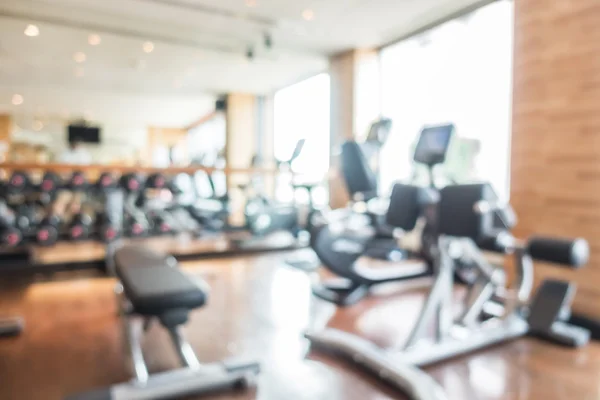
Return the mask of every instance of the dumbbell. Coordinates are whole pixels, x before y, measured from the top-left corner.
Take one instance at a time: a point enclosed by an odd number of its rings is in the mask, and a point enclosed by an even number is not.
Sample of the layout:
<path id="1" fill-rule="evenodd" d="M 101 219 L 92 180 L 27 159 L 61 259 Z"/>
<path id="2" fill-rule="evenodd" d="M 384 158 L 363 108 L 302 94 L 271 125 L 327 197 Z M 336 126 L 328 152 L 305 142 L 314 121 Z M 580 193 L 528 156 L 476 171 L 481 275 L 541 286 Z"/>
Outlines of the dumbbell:
<path id="1" fill-rule="evenodd" d="M 125 231 L 128 237 L 139 237 L 146 236 L 148 232 L 147 225 L 142 222 L 130 217 L 125 219 Z"/>
<path id="2" fill-rule="evenodd" d="M 31 187 L 31 181 L 29 177 L 25 172 L 21 171 L 14 171 L 11 175 L 9 179 L 6 183 L 5 187 L 8 194 L 20 194 L 30 189 Z"/>
<path id="3" fill-rule="evenodd" d="M 92 218 L 88 214 L 82 213 L 76 213 L 72 219 L 69 225 L 69 235 L 70 239 L 75 240 L 80 240 L 87 239 L 91 232 L 92 222 Z"/>
<path id="4" fill-rule="evenodd" d="M 171 223 L 168 222 L 165 218 L 165 217 L 159 214 L 155 214 L 157 215 L 151 216 L 152 220 L 153 228 L 154 232 L 158 234 L 170 234 L 174 232 L 174 228 Z"/>
<path id="5" fill-rule="evenodd" d="M 36 211 L 32 205 L 28 204 L 20 204 L 16 211 L 14 226 L 22 232 L 26 233 L 24 234 L 30 233 L 36 224 L 37 220 Z"/>
<path id="6" fill-rule="evenodd" d="M 49 171 L 45 173 L 39 185 L 39 190 L 43 193 L 51 194 L 55 192 L 60 186 L 61 179 L 57 174 Z"/>
<path id="7" fill-rule="evenodd" d="M 69 184 L 68 185 L 70 189 L 75 191 L 84 190 L 87 188 L 88 184 L 87 179 L 84 173 L 80 171 L 75 171 L 69 180 Z"/>
<path id="8" fill-rule="evenodd" d="M 36 242 L 41 245 L 45 246 L 49 246 L 55 244 L 58 240 L 59 236 L 59 232 L 61 221 L 60 217 L 56 215 L 52 215 L 44 218 L 40 224 L 36 232 Z"/>
<path id="9" fill-rule="evenodd" d="M 99 213 L 96 218 L 96 226 L 99 236 L 102 241 L 107 243 L 115 240 L 119 238 L 120 232 L 108 215 L 104 213 Z"/>
<path id="10" fill-rule="evenodd" d="M 119 185 L 124 189 L 129 192 L 136 192 L 142 189 L 142 179 L 138 174 L 134 173 L 131 173 L 122 175 L 119 181 Z"/>
<path id="11" fill-rule="evenodd" d="M 115 188 L 116 186 L 116 181 L 112 174 L 111 174 L 107 172 L 101 174 L 96 183 L 96 187 L 101 190 L 104 191 L 110 190 Z"/>
<path id="12" fill-rule="evenodd" d="M 0 206 L 0 244 L 12 247 L 16 246 L 22 242 L 23 236 L 22 232 L 15 226 L 16 218 L 15 213 L 3 203 Z"/>
<path id="13" fill-rule="evenodd" d="M 167 180 L 166 178 L 163 174 L 159 173 L 154 173 L 156 174 L 151 174 L 147 179 L 145 185 L 147 188 L 158 189 L 162 189 L 167 187 Z"/>

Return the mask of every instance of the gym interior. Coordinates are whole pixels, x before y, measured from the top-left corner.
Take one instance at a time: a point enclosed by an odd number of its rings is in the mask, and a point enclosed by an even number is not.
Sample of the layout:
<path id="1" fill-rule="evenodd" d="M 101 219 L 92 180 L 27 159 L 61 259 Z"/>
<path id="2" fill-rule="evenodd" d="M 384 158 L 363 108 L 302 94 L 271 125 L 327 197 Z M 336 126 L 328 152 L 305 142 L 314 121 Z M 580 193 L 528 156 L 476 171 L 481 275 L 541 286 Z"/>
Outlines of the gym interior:
<path id="1" fill-rule="evenodd" d="M 15 400 L 306 399 L 519 400 L 598 399 L 600 368 L 600 230 L 600 155 L 598 104 L 600 99 L 600 3 L 596 0 L 413 0 L 407 1 L 225 0 L 2 0 L 0 8 L 0 399 Z"/>

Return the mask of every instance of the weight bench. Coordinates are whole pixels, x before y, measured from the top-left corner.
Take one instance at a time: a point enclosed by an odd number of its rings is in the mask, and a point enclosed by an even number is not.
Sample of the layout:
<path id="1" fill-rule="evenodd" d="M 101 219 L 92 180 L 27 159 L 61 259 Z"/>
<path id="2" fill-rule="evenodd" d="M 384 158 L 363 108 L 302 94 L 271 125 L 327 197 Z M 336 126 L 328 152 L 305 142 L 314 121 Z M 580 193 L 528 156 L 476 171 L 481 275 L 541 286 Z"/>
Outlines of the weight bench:
<path id="1" fill-rule="evenodd" d="M 253 384 L 259 371 L 259 364 L 255 362 L 221 362 L 209 364 L 200 364 L 192 348 L 182 334 L 181 327 L 188 321 L 189 312 L 206 304 L 208 293 L 208 287 L 203 281 L 186 276 L 177 266 L 175 259 L 139 246 L 124 246 L 114 251 L 114 271 L 119 281 L 115 289 L 123 325 L 124 335 L 132 362 L 134 378 L 131 382 L 117 384 L 106 388 L 72 396 L 69 400 L 154 400 L 178 398 L 233 388 L 245 388 Z M 155 319 L 159 321 L 168 332 L 182 364 L 183 368 L 153 374 L 149 374 L 143 355 L 140 340 Z"/>

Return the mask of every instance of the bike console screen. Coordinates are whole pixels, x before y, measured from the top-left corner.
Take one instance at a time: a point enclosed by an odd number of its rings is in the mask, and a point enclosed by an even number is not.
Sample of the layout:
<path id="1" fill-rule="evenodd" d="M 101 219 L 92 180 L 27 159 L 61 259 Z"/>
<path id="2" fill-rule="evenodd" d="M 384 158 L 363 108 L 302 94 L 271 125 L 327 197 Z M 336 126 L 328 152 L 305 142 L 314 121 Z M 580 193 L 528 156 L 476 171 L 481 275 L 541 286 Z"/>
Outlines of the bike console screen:
<path id="1" fill-rule="evenodd" d="M 423 128 L 420 134 L 414 155 L 414 161 L 420 163 L 428 165 L 434 165 L 442 163 L 445 161 L 446 155 L 454 129 L 454 125 L 450 124 L 445 125 L 429 126 Z"/>

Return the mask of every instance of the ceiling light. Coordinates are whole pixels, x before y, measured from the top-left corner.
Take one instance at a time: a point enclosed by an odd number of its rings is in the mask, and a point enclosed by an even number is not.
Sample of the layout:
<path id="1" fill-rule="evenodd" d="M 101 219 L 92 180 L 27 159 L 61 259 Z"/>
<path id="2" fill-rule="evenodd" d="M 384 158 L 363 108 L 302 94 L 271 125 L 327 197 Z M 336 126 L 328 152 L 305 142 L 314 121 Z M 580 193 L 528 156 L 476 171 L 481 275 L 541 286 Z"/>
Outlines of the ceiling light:
<path id="1" fill-rule="evenodd" d="M 88 43 L 93 46 L 96 46 L 100 44 L 101 42 L 101 37 L 97 34 L 90 34 L 88 37 Z"/>
<path id="2" fill-rule="evenodd" d="M 75 68 L 74 73 L 75 77 L 80 78 L 84 77 L 85 73 L 85 71 L 83 67 L 78 66 L 78 67 Z"/>
<path id="3" fill-rule="evenodd" d="M 82 63 L 86 61 L 86 57 L 85 53 L 81 52 L 76 52 L 73 56 L 74 61 L 78 63 Z"/>
<path id="4" fill-rule="evenodd" d="M 33 130 L 36 131 L 41 131 L 43 129 L 44 125 L 41 121 L 37 120 L 35 120 L 32 125 Z"/>
<path id="5" fill-rule="evenodd" d="M 29 37 L 37 37 L 39 34 L 39 29 L 36 25 L 30 24 L 29 24 L 24 31 L 24 34 Z"/>
<path id="6" fill-rule="evenodd" d="M 150 53 L 154 50 L 154 46 L 153 42 L 147 41 L 148 42 L 144 42 L 142 47 L 144 52 L 146 53 Z"/>
<path id="7" fill-rule="evenodd" d="M 15 105 L 19 105 L 23 104 L 24 100 L 23 96 L 19 94 L 14 94 L 12 97 L 12 104 Z"/>
<path id="8" fill-rule="evenodd" d="M 245 3 L 247 7 L 253 8 L 257 6 L 257 0 L 245 0 Z"/>
<path id="9" fill-rule="evenodd" d="M 302 13 L 302 17 L 307 21 L 311 21 L 314 19 L 315 15 L 314 11 L 311 9 L 305 9 Z"/>

